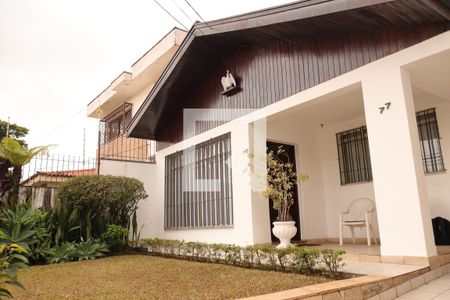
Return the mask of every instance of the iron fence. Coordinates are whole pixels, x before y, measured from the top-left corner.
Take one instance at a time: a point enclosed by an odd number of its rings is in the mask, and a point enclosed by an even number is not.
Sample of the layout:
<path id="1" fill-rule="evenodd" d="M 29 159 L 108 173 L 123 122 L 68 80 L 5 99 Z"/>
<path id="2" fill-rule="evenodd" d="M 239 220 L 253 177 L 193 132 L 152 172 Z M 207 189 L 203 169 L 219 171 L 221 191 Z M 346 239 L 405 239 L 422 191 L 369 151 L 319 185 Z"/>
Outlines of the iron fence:
<path id="1" fill-rule="evenodd" d="M 61 184 L 67 179 L 82 175 L 90 175 L 97 174 L 98 166 L 96 158 L 85 158 L 78 156 L 55 154 L 41 154 L 36 156 L 28 163 L 22 167 L 22 176 L 19 191 L 19 201 L 28 203 L 33 207 L 42 207 L 46 208 L 51 207 L 54 203 L 56 193 Z"/>

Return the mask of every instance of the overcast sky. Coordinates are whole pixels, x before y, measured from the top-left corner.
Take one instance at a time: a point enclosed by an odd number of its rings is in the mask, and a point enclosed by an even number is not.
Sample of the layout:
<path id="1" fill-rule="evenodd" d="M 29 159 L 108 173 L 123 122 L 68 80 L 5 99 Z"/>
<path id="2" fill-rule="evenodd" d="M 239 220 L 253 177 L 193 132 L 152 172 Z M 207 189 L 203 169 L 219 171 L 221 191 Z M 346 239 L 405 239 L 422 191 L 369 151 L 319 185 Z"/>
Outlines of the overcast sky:
<path id="1" fill-rule="evenodd" d="M 98 120 L 86 118 L 86 106 L 94 98 L 115 78 L 124 70 L 129 70 L 131 65 L 156 42 L 175 26 L 181 27 L 177 23 L 158 7 L 154 0 L 71 0 L 0 0 L 0 119 L 6 120 L 9 115 L 11 122 L 30 128 L 30 132 L 27 140 L 30 146 L 53 144 L 59 145 L 51 152 L 74 155 L 81 155 L 83 148 L 83 128 L 86 128 L 86 150 L 89 156 L 95 156 Z M 290 2 L 285 0 L 189 0 L 206 21 Z M 184 0 L 158 0 L 189 29 L 193 23 L 175 6 L 174 1 L 190 15 L 192 20 L 197 20 L 195 13 L 191 11 Z"/>

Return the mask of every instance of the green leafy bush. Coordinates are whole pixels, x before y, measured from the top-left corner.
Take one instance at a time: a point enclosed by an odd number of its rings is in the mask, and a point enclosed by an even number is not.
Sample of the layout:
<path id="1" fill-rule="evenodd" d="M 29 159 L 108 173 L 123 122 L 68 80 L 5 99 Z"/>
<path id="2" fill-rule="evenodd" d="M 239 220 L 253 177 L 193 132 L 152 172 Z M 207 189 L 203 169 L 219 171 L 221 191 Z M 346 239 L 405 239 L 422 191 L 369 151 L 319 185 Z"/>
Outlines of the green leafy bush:
<path id="1" fill-rule="evenodd" d="M 0 243 L 13 243 L 17 244 L 23 248 L 30 250 L 29 245 L 36 242 L 36 236 L 37 232 L 35 227 L 38 219 L 38 217 L 34 210 L 29 209 L 19 206 L 14 209 L 2 209 L 0 216 L 0 230 L 4 233 L 0 239 Z"/>
<path id="2" fill-rule="evenodd" d="M 318 272 L 318 265 L 320 258 L 320 250 L 316 248 L 306 247 L 298 247 L 293 249 L 293 261 L 292 266 L 299 272 L 305 274 L 312 274 Z"/>
<path id="3" fill-rule="evenodd" d="M 18 280 L 17 274 L 17 270 L 21 268 L 26 268 L 28 263 L 28 259 L 26 257 L 28 250 L 20 245 L 13 243 L 3 243 L 3 241 L 0 245 L 0 297 L 13 297 L 12 293 L 5 287 L 5 283 L 6 284 L 18 287 L 23 288 L 22 284 Z M 3 232 L 0 231 L 0 235 L 2 238 L 5 236 Z"/>
<path id="4" fill-rule="evenodd" d="M 76 248 L 75 255 L 74 255 L 79 261 L 84 260 L 91 260 L 105 255 L 105 253 L 109 252 L 107 244 L 96 241 L 87 241 L 85 242 L 81 242 L 77 244 L 75 244 L 75 250 Z"/>
<path id="5" fill-rule="evenodd" d="M 343 255 L 345 252 L 341 250 L 337 250 L 323 249 L 321 252 L 322 258 L 322 262 L 325 264 L 327 273 L 332 277 L 336 277 L 340 268 L 344 266 L 342 254 Z"/>
<path id="6" fill-rule="evenodd" d="M 108 251 L 107 244 L 97 241 L 89 240 L 91 241 L 79 242 L 81 243 L 66 242 L 51 248 L 49 248 L 45 251 L 47 255 L 47 263 L 52 264 L 58 263 L 62 263 L 74 260 L 89 260 L 104 256 Z"/>
<path id="7" fill-rule="evenodd" d="M 48 214 L 38 209 L 32 209 L 25 206 L 17 206 L 10 208 L 5 208 L 0 211 L 0 230 L 5 234 L 0 239 L 0 243 L 15 243 L 28 250 L 28 255 L 31 261 L 35 263 L 45 261 L 45 253 L 43 250 L 49 247 L 51 238 L 49 232 L 50 223 Z"/>
<path id="8" fill-rule="evenodd" d="M 114 224 L 122 226 L 130 230 L 132 235 L 137 235 L 137 229 L 136 212 L 139 201 L 145 199 L 147 196 L 142 183 L 137 179 L 119 176 L 88 175 L 75 177 L 68 180 L 63 183 L 58 193 L 54 217 L 56 244 L 60 241 L 75 241 L 95 239 L 99 238 L 101 234 L 105 232 L 109 224 Z"/>
<path id="9" fill-rule="evenodd" d="M 124 226 L 113 224 L 111 224 L 107 226 L 107 230 L 102 235 L 101 233 L 100 239 L 106 243 L 111 251 L 119 251 L 125 248 L 126 246 L 128 232 L 127 228 L 123 227 Z"/>
<path id="10" fill-rule="evenodd" d="M 47 255 L 47 263 L 51 264 L 67 262 L 73 260 L 76 256 L 76 252 L 77 250 L 74 243 L 69 242 L 65 242 L 60 245 L 58 245 L 52 248 L 50 248 L 45 251 Z"/>

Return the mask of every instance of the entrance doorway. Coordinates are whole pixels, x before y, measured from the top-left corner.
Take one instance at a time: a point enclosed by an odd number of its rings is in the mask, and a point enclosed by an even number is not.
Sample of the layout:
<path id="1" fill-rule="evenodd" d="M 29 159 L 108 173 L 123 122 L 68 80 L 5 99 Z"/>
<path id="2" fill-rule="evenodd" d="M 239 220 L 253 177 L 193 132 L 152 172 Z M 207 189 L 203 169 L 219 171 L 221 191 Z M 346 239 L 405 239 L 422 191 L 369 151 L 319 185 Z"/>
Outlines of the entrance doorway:
<path id="1" fill-rule="evenodd" d="M 294 166 L 294 170 L 296 170 L 295 146 L 286 144 L 269 141 L 267 141 L 267 150 L 276 152 L 279 146 L 282 146 L 286 153 L 288 157 L 283 156 L 279 157 L 283 162 L 291 162 Z M 298 187 L 296 183 L 293 188 L 293 194 L 294 203 L 290 208 L 289 212 L 297 228 L 297 234 L 291 239 L 294 241 L 301 241 L 300 224 L 299 210 L 298 191 Z M 272 234 L 272 222 L 276 221 L 277 215 L 277 211 L 273 207 L 273 201 L 269 198 L 270 223 L 271 231 L 271 238 L 272 242 L 276 242 L 279 240 Z"/>

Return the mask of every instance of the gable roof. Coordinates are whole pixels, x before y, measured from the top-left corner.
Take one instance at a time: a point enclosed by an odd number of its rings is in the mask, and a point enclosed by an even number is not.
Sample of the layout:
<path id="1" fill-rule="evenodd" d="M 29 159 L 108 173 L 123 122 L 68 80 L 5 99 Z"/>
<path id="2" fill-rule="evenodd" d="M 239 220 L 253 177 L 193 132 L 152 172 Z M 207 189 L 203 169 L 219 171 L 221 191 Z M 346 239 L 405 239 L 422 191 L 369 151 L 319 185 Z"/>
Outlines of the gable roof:
<path id="1" fill-rule="evenodd" d="M 208 68 L 208 59 L 222 55 L 226 50 L 238 45 L 268 41 L 307 37 L 334 31 L 348 32 L 367 29 L 378 28 L 385 26 L 401 26 L 428 23 L 442 22 L 450 20 L 450 8 L 439 0 L 304 0 L 301 1 L 204 23 L 195 23 L 189 31 L 186 37 L 157 82 L 132 120 L 128 128 L 128 135 L 134 137 L 158 140 L 158 131 L 163 125 L 161 121 L 170 104 L 183 99 L 183 92 L 193 87 L 195 79 L 201 77 L 202 73 Z"/>

